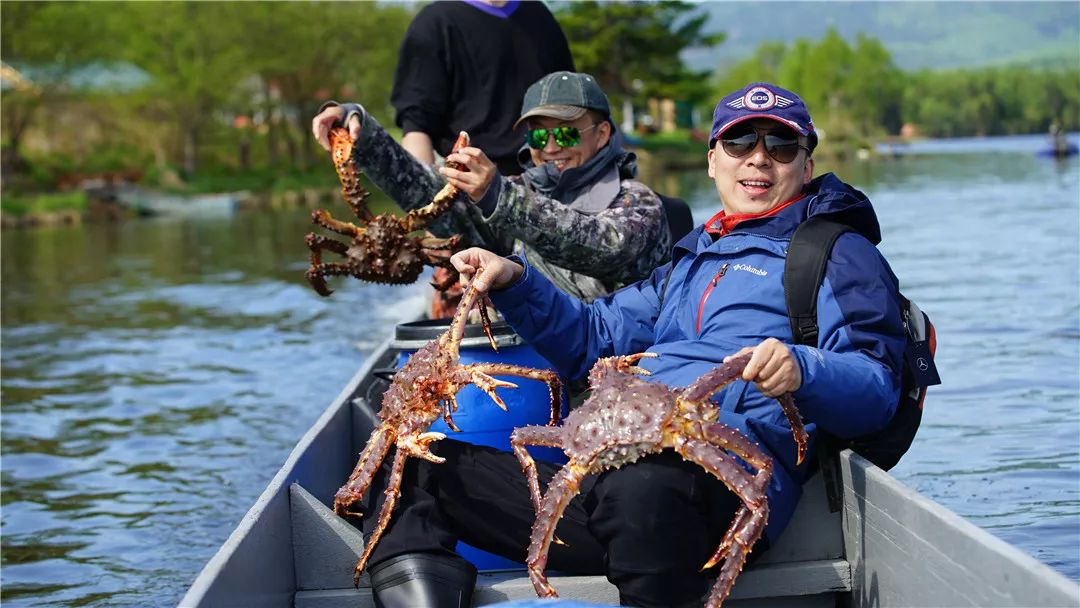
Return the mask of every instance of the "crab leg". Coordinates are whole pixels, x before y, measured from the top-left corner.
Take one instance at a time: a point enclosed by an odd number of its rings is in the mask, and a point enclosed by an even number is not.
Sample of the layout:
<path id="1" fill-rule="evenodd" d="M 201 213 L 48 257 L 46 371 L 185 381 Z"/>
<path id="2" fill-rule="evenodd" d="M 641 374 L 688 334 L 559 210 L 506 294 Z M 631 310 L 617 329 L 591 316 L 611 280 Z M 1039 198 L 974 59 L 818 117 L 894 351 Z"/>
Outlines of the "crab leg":
<path id="1" fill-rule="evenodd" d="M 348 222 L 344 222 L 333 218 L 326 210 L 316 210 L 312 211 L 312 222 L 337 233 L 354 238 L 365 231 L 363 228 L 354 225 Z"/>
<path id="2" fill-rule="evenodd" d="M 724 537 L 726 542 L 729 535 L 734 542 L 729 542 L 725 548 L 724 542 L 703 569 L 710 567 L 724 558 L 724 563 L 706 603 L 706 608 L 718 608 L 726 598 L 734 585 L 735 580 L 745 565 L 748 554 L 763 532 L 768 516 L 768 502 L 763 502 L 761 507 L 747 512 L 749 517 L 738 517 Z M 733 545 L 740 550 L 732 551 Z"/>
<path id="3" fill-rule="evenodd" d="M 406 215 L 405 220 L 409 231 L 418 230 L 427 227 L 434 218 L 448 210 L 461 193 L 455 186 L 447 183 L 435 196 L 429 204 L 421 208 L 412 210 Z M 456 152 L 462 148 L 470 145 L 470 137 L 465 131 L 461 131 L 450 153 Z M 448 162 L 446 166 L 461 171 L 468 171 L 464 165 L 454 162 Z"/>
<path id="4" fill-rule="evenodd" d="M 796 465 L 800 464 L 804 461 L 808 448 L 808 436 L 800 414 L 790 394 L 783 394 L 777 398 L 788 421 L 797 447 L 797 458 Z"/>
<path id="5" fill-rule="evenodd" d="M 543 370 L 510 364 L 490 363 L 478 363 L 464 366 L 470 373 L 478 374 L 500 384 L 495 386 L 517 387 L 516 385 L 491 378 L 488 374 L 510 375 L 544 382 L 548 386 L 551 408 L 551 417 L 547 426 L 553 426 L 557 425 L 561 416 L 561 407 L 562 385 L 557 373 L 551 370 Z M 475 383 L 491 395 L 493 400 L 501 404 L 501 400 L 493 392 L 486 389 L 474 379 Z"/>
<path id="6" fill-rule="evenodd" d="M 385 457 L 394 439 L 393 434 L 387 427 L 380 427 L 374 431 L 360 455 L 353 471 L 344 485 L 336 492 L 334 502 L 334 511 L 340 516 L 361 514 L 345 511 L 350 505 L 363 496 L 372 480 L 377 469 Z"/>
<path id="7" fill-rule="evenodd" d="M 407 450 L 399 448 L 396 452 L 391 472 L 384 494 L 384 500 L 377 523 L 354 569 L 353 578 L 354 586 L 358 588 L 360 577 L 374 548 L 380 539 L 384 530 L 388 523 L 400 492 L 400 487 L 402 479 L 404 466 L 408 454 Z"/>
<path id="8" fill-rule="evenodd" d="M 373 214 L 366 205 L 366 200 L 371 197 L 371 193 L 365 190 L 356 183 L 355 190 L 343 185 L 343 198 L 354 214 L 358 219 L 366 224 L 375 218 Z"/>
<path id="9" fill-rule="evenodd" d="M 741 375 L 752 355 L 749 353 L 731 360 L 711 370 L 699 378 L 682 392 L 682 398 L 691 401 L 699 401 L 707 399 L 733 381 L 741 379 Z"/>
<path id="10" fill-rule="evenodd" d="M 692 401 L 700 401 L 710 397 L 733 381 L 740 379 L 743 372 L 753 353 L 748 353 L 733 359 L 709 371 L 684 390 L 682 394 L 683 398 Z M 779 397 L 778 400 L 791 428 L 797 449 L 797 464 L 801 464 L 806 456 L 808 441 L 808 436 L 798 411 L 790 395 L 786 394 Z"/>
<path id="11" fill-rule="evenodd" d="M 675 449 L 688 460 L 697 464 L 721 481 L 742 501 L 752 507 L 756 507 L 764 501 L 764 488 L 759 486 L 758 475 L 752 475 L 731 456 L 715 447 L 728 448 L 724 441 L 717 441 L 710 437 L 707 441 L 689 439 L 680 445 L 676 445 Z M 771 461 L 765 476 L 766 482 L 771 475 Z"/>
<path id="12" fill-rule="evenodd" d="M 459 280 L 459 276 L 450 263 L 448 258 L 441 260 L 434 260 L 429 256 L 428 252 L 422 250 L 422 254 L 428 257 L 428 263 L 433 266 L 442 267 L 452 271 L 442 280 L 432 280 L 430 283 L 435 289 L 441 292 L 445 292 Z"/>
<path id="13" fill-rule="evenodd" d="M 449 260 L 453 252 L 434 249 L 427 249 L 421 248 L 420 253 L 423 257 L 425 262 L 429 265 L 442 267 L 455 270 Z M 455 275 L 454 279 L 456 282 L 457 278 Z"/>
<path id="14" fill-rule="evenodd" d="M 324 250 L 328 250 L 337 253 L 341 255 L 345 255 L 348 249 L 348 245 L 335 239 L 332 239 L 325 236 L 313 233 L 309 233 L 305 239 L 307 245 L 311 251 L 313 264 L 321 263 L 321 258 L 316 257 Z"/>
<path id="15" fill-rule="evenodd" d="M 535 512 L 540 513 L 542 496 L 539 487 L 538 476 L 534 460 L 525 448 L 526 444 L 531 445 L 562 448 L 561 430 L 547 426 L 531 426 L 515 428 L 511 435 L 511 446 L 521 465 L 526 477 Z"/>
<path id="16" fill-rule="evenodd" d="M 721 560 L 726 559 L 706 605 L 710 608 L 718 607 L 729 594 L 736 578 L 744 566 L 747 555 L 760 536 L 767 520 L 768 506 L 760 481 L 767 483 L 771 475 L 771 467 L 762 468 L 753 477 L 729 455 L 713 448 L 712 444 L 727 448 L 723 441 L 711 437 L 709 442 L 691 439 L 676 448 L 684 457 L 700 466 L 720 480 L 745 503 L 739 510 L 717 549 L 702 569 L 710 568 Z M 732 553 L 733 546 L 740 549 Z"/>
<path id="17" fill-rule="evenodd" d="M 460 243 L 461 239 L 461 235 L 455 235 L 445 238 L 441 238 L 429 235 L 420 240 L 421 247 L 427 249 L 452 249 Z"/>
<path id="18" fill-rule="evenodd" d="M 456 400 L 452 396 L 451 399 L 443 401 L 441 407 L 443 420 L 452 431 L 457 432 L 461 432 L 461 429 L 453 422 L 452 413 L 456 411 L 458 407 Z"/>
<path id="19" fill-rule="evenodd" d="M 353 162 L 353 152 L 354 142 L 347 129 L 338 127 L 331 130 L 328 135 L 331 145 L 331 158 L 342 187 L 342 196 L 357 217 L 364 222 L 370 221 L 374 216 L 364 203 L 370 194 L 361 187 L 359 179 L 359 172 Z"/>
<path id="20" fill-rule="evenodd" d="M 325 276 L 347 276 L 353 274 L 354 270 L 349 265 L 342 263 L 321 263 L 312 265 L 306 272 L 305 276 L 316 292 L 323 296 L 329 296 L 333 291 L 328 288 L 325 281 Z"/>
<path id="21" fill-rule="evenodd" d="M 530 579 L 538 596 L 542 598 L 559 596 L 544 574 L 550 544 L 553 540 L 556 526 L 573 497 L 577 495 L 581 481 L 589 469 L 572 461 L 557 473 L 550 483 L 541 505 L 537 512 L 537 518 L 533 526 L 526 562 Z"/>
<path id="22" fill-rule="evenodd" d="M 458 307 L 448 330 L 440 339 L 449 341 L 452 345 L 453 351 L 457 357 L 458 347 L 464 334 L 464 330 L 468 317 L 468 312 L 474 307 L 479 306 L 479 311 L 483 328 L 493 350 L 498 351 L 496 343 L 490 328 L 490 320 L 488 316 L 486 306 L 489 302 L 486 294 L 477 291 L 471 286 L 464 290 Z M 476 268 L 476 274 L 482 273 L 482 268 Z"/>
<path id="23" fill-rule="evenodd" d="M 772 459 L 765 454 L 751 441 L 744 435 L 736 430 L 723 424 L 718 423 L 705 426 L 704 430 L 705 438 L 708 442 L 731 452 L 744 460 L 759 471 L 754 477 L 759 479 L 757 491 L 762 494 L 767 487 L 768 479 L 772 475 L 773 464 Z M 764 481 L 760 480 L 764 476 Z"/>
<path id="24" fill-rule="evenodd" d="M 305 276 L 316 292 L 324 297 L 332 294 L 325 281 L 324 272 L 320 270 L 322 263 L 321 254 L 323 250 L 329 250 L 342 255 L 346 254 L 348 246 L 334 239 L 313 233 L 309 233 L 305 239 L 310 251 L 310 266 Z"/>

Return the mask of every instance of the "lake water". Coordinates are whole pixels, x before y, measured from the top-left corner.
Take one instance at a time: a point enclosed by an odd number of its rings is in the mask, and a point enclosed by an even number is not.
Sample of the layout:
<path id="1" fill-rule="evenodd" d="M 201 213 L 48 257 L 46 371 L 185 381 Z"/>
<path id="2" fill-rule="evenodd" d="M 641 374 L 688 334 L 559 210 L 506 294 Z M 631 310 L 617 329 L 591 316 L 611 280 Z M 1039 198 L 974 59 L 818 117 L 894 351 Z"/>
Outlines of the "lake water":
<path id="1" fill-rule="evenodd" d="M 292 447 L 396 321 L 411 317 L 425 305 L 427 286 L 381 287 L 337 279 L 332 298 L 318 298 L 305 283 L 307 212 L 298 210 L 211 220 L 147 221 L 4 232 L 2 240 L 2 555 L 2 600 L 5 606 L 173 606 L 269 481 Z M 872 196 L 883 227 L 882 248 L 901 280 L 903 291 L 931 315 L 938 329 L 938 365 L 945 384 L 930 391 L 917 443 L 894 472 L 902 481 L 1072 578 L 1080 581 L 1080 164 L 976 146 L 969 150 L 836 167 L 844 178 Z M 689 199 L 698 222 L 718 211 L 718 202 L 703 170 L 648 178 L 659 190 Z"/>

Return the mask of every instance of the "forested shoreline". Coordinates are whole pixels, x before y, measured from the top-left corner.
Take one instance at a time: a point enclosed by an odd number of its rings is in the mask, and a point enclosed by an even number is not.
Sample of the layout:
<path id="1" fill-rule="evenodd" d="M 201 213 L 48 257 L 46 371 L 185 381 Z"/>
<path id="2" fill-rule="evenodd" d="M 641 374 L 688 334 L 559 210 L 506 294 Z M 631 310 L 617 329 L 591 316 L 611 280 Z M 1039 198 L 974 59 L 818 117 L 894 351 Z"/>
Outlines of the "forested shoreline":
<path id="1" fill-rule="evenodd" d="M 83 176 L 107 175 L 179 192 L 235 190 L 290 190 L 334 180 L 323 154 L 310 137 L 308 122 L 323 100 L 361 100 L 383 124 L 393 125 L 389 94 L 400 40 L 419 4 L 327 3 L 208 3 L 10 2 L 0 4 L 4 74 L 2 135 L 4 212 L 19 213 L 33 208 L 25 197 L 52 196 L 48 205 L 64 208 L 86 203 L 67 190 Z M 967 69 L 902 71 L 879 40 L 859 34 L 850 42 L 832 29 L 821 38 L 762 44 L 751 58 L 705 71 L 691 69 L 679 58 L 683 50 L 724 43 L 724 33 L 705 33 L 706 20 L 698 5 L 683 2 L 554 4 L 580 70 L 595 74 L 609 93 L 619 120 L 624 101 L 630 101 L 640 114 L 654 98 L 673 98 L 699 118 L 697 130 L 707 130 L 712 105 L 720 95 L 752 80 L 769 80 L 801 93 L 826 137 L 822 149 L 898 136 L 948 137 L 1048 132 L 1052 124 L 1065 131 L 1080 130 L 1080 60 L 1051 66 L 1012 65 Z"/>

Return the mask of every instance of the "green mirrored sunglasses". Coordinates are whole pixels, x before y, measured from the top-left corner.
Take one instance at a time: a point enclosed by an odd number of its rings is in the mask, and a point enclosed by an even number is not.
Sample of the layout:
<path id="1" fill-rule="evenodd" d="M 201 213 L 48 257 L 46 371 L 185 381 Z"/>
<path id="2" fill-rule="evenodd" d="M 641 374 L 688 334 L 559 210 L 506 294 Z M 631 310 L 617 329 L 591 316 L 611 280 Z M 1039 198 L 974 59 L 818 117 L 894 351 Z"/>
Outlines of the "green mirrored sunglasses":
<path id="1" fill-rule="evenodd" d="M 549 138 L 549 134 L 554 137 L 556 144 L 562 148 L 572 147 L 581 143 L 581 134 L 596 127 L 602 123 L 595 123 L 590 126 L 583 129 L 572 127 L 537 128 L 528 130 L 526 134 L 526 141 L 531 148 L 539 150 L 545 147 Z"/>

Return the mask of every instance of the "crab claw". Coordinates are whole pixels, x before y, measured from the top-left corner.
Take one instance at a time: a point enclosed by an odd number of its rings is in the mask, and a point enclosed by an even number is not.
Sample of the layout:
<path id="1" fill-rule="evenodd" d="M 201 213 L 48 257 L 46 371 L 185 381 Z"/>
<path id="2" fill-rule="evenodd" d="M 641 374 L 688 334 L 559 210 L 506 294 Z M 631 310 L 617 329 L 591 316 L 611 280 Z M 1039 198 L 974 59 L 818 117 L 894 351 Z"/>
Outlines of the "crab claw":
<path id="1" fill-rule="evenodd" d="M 441 279 L 435 276 L 433 278 L 429 283 L 433 288 L 441 292 L 446 291 L 454 285 L 459 279 L 458 275 L 452 272 L 447 274 Z"/>
<path id="2" fill-rule="evenodd" d="M 471 139 L 469 135 L 466 131 L 460 131 L 457 139 L 452 149 L 452 152 L 456 152 L 465 147 L 469 146 L 471 142 Z"/>
<path id="3" fill-rule="evenodd" d="M 425 432 L 412 437 L 405 438 L 400 442 L 399 446 L 407 450 L 410 455 L 427 460 L 434 463 L 440 464 L 446 461 L 444 458 L 437 456 L 429 451 L 431 442 L 445 439 L 445 434 L 436 432 Z"/>
<path id="4" fill-rule="evenodd" d="M 649 371 L 636 365 L 637 362 L 643 358 L 656 358 L 659 354 L 646 352 L 624 356 L 620 358 L 617 364 L 617 369 L 623 371 L 648 376 L 652 374 Z"/>
<path id="5" fill-rule="evenodd" d="M 500 380 L 481 372 L 477 372 L 473 374 L 472 382 L 479 388 L 490 396 L 497 406 L 505 411 L 509 411 L 503 400 L 499 397 L 495 391 L 496 387 L 517 388 L 518 385 L 510 382 Z"/>

